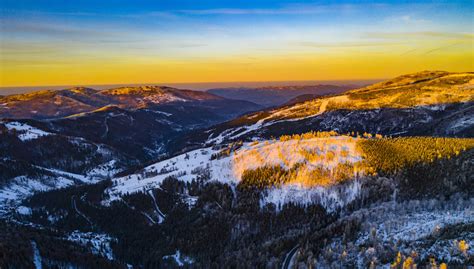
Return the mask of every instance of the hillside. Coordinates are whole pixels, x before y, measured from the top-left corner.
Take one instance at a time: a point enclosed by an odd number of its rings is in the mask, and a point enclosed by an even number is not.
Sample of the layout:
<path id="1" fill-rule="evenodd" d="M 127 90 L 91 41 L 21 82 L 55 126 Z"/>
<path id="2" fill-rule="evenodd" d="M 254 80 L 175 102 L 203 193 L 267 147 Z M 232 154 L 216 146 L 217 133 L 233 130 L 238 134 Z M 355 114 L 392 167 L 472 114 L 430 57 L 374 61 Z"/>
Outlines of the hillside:
<path id="1" fill-rule="evenodd" d="M 0 215 L 16 206 L 19 201 L 39 191 L 45 191 L 73 185 L 91 184 L 109 178 L 126 167 L 138 163 L 137 159 L 131 158 L 113 148 L 103 144 L 93 142 L 82 138 L 66 136 L 42 130 L 24 123 L 16 122 L 0 122 Z"/>
<path id="2" fill-rule="evenodd" d="M 297 119 L 312 116 L 323 113 L 327 111 L 347 109 L 350 110 L 367 110 L 389 108 L 393 108 L 397 109 L 424 106 L 443 105 L 456 103 L 473 102 L 474 84 L 474 73 L 461 73 L 431 72 L 427 71 L 409 75 L 401 76 L 394 79 L 372 85 L 365 88 L 353 90 L 340 95 L 313 100 L 290 107 L 277 109 L 272 111 L 271 116 L 266 118 L 265 121 L 269 121 L 281 119 Z"/>
<path id="3" fill-rule="evenodd" d="M 421 137 L 411 138 L 373 138 L 369 133 L 362 137 L 353 137 L 330 132 L 315 133 L 311 132 L 300 135 L 283 136 L 276 140 L 269 140 L 232 144 L 223 148 L 206 148 L 195 150 L 149 166 L 135 174 L 112 180 L 114 187 L 108 191 L 112 201 L 124 195 L 156 188 L 166 179 L 171 177 L 186 182 L 190 182 L 201 176 L 207 180 L 233 184 L 243 187 L 257 187 L 261 189 L 286 187 L 299 189 L 299 191 L 323 188 L 344 184 L 349 180 L 375 174 L 389 175 L 403 170 L 420 163 L 431 163 L 437 160 L 457 156 L 463 152 L 474 148 L 474 139 L 438 138 Z M 273 202 L 281 205 L 286 202 L 301 203 L 310 203 L 325 198 L 284 197 L 292 193 L 284 191 L 278 195 L 282 200 Z M 335 207 L 326 202 L 326 206 Z"/>
<path id="4" fill-rule="evenodd" d="M 450 246 L 454 241 L 472 245 L 472 204 L 469 199 L 473 196 L 472 159 L 474 139 L 417 137 L 409 138 L 385 138 L 367 134 L 361 137 L 342 136 L 335 133 L 309 133 L 304 135 L 284 136 L 276 140 L 232 144 L 225 148 L 205 148 L 189 152 L 151 165 L 136 173 L 116 178 L 108 183 L 78 187 L 38 194 L 22 203 L 24 210 L 33 212 L 20 215 L 21 220 L 45 225 L 64 231 L 64 237 L 91 243 L 91 236 L 100 240 L 99 247 L 89 246 L 100 255 L 135 264 L 142 264 L 139 259 L 144 257 L 166 267 L 176 267 L 180 264 L 199 266 L 213 262 L 225 267 L 245 264 L 251 268 L 267 265 L 288 267 L 288 263 L 314 264 L 324 267 L 331 267 L 342 263 L 346 268 L 365 267 L 373 263 L 381 267 L 388 266 L 400 257 L 399 264 L 409 259 L 423 268 L 433 262 L 446 263 L 454 267 L 469 264 L 472 251 Z M 339 256 L 346 252 L 347 258 L 341 262 Z M 199 246 L 206 242 L 211 246 L 204 249 Z M 76 205 L 75 209 L 70 207 L 71 199 Z M 142 240 L 145 233 L 150 240 Z"/>
<path id="5" fill-rule="evenodd" d="M 374 84 L 361 89 L 353 90 L 343 94 L 332 97 L 322 98 L 287 108 L 278 109 L 274 111 L 272 117 L 267 118 L 266 120 L 303 118 L 328 111 L 344 109 L 353 110 L 363 110 L 389 108 L 393 108 L 397 109 L 424 106 L 441 105 L 474 101 L 472 96 L 474 92 L 474 73 L 460 73 L 436 72 L 426 71 L 414 74 L 401 76 L 391 80 Z"/>
<path id="6" fill-rule="evenodd" d="M 303 95 L 320 96 L 332 94 L 339 94 L 348 90 L 357 87 L 350 85 L 337 86 L 335 85 L 309 85 L 305 86 L 271 86 L 256 88 L 233 88 L 211 89 L 206 92 L 231 99 L 244 100 L 248 101 L 267 107 L 271 107 L 283 105 L 292 99 L 298 96 Z"/>
<path id="7" fill-rule="evenodd" d="M 300 103 L 293 104 L 250 114 L 216 126 L 203 133 L 194 133 L 179 145 L 185 147 L 196 145 L 204 145 L 210 141 L 211 143 L 240 140 L 249 140 L 253 137 L 271 138 L 286 134 L 301 133 L 313 130 L 328 131 L 335 130 L 341 133 L 353 132 L 360 132 L 379 133 L 385 135 L 417 135 L 460 136 L 469 137 L 474 135 L 474 108 L 473 104 L 474 88 L 474 73 L 451 73 L 438 71 L 434 72 L 427 71 L 403 76 L 359 89 L 349 91 L 339 95 L 322 97 Z"/>

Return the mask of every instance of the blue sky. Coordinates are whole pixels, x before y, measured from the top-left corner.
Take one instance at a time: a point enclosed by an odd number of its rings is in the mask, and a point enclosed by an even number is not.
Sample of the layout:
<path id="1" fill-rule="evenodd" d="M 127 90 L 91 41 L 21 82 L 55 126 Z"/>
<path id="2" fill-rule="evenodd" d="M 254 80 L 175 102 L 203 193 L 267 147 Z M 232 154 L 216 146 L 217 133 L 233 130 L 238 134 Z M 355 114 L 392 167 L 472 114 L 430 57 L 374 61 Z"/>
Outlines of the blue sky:
<path id="1" fill-rule="evenodd" d="M 35 85 L 39 83 L 57 84 L 66 82 L 65 76 L 72 77 L 71 83 L 173 82 L 259 80 L 283 79 L 287 80 L 386 77 L 419 69 L 449 69 L 454 71 L 472 69 L 473 33 L 473 1 L 248 1 L 42 1 L 1 0 L 1 78 L 0 85 Z M 362 67 L 350 72 L 353 65 Z M 290 61 L 291 67 L 283 68 Z M 367 59 L 374 59 L 373 65 Z M 387 66 L 380 66 L 385 61 Z"/>

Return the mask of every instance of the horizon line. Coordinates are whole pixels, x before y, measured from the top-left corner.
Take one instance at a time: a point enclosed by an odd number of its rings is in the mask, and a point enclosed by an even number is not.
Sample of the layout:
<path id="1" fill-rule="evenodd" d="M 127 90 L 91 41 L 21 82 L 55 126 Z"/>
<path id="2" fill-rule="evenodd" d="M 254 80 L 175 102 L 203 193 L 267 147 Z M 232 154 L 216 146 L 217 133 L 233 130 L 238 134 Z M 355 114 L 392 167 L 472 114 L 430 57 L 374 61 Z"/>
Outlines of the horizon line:
<path id="1" fill-rule="evenodd" d="M 111 83 L 89 84 L 63 84 L 41 85 L 18 85 L 0 86 L 0 91 L 5 90 L 9 90 L 25 88 L 31 89 L 32 88 L 42 88 L 46 89 L 50 87 L 58 88 L 59 87 L 89 87 L 120 86 L 131 85 L 135 86 L 142 85 L 151 85 L 155 86 L 158 85 L 162 86 L 173 85 L 193 85 L 218 84 L 249 84 L 256 83 L 254 84 L 275 83 L 312 83 L 306 86 L 316 85 L 314 83 L 321 83 L 330 82 L 334 83 L 355 82 L 370 82 L 386 80 L 388 78 L 367 78 L 365 79 L 331 79 L 317 80 L 319 79 L 311 80 L 289 80 L 247 81 L 217 81 L 195 82 L 148 82 L 126 83 Z M 289 84 L 285 86 L 295 86 L 290 84 Z"/>

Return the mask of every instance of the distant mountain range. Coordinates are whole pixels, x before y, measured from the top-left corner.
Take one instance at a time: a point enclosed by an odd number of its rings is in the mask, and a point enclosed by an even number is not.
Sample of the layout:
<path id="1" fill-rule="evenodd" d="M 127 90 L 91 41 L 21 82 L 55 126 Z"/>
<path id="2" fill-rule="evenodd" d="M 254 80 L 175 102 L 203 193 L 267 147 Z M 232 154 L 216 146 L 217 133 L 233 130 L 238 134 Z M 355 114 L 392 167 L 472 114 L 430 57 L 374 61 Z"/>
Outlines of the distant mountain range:
<path id="1" fill-rule="evenodd" d="M 210 102 L 213 103 L 225 102 L 229 103 L 229 110 L 234 112 L 239 113 L 254 109 L 258 109 L 258 106 L 250 103 L 231 101 L 221 97 L 204 92 L 177 89 L 168 87 L 150 86 L 141 86 L 137 87 L 123 87 L 97 91 L 93 89 L 80 87 L 61 90 L 46 90 L 23 94 L 11 95 L 0 98 L 0 118 L 35 118 L 33 119 L 59 118 L 69 116 L 80 113 L 92 112 L 107 106 L 115 106 L 123 109 L 134 110 L 148 108 L 163 104 L 170 103 Z M 238 104 L 239 109 L 233 111 L 233 104 Z"/>
<path id="2" fill-rule="evenodd" d="M 270 86 L 255 88 L 227 88 L 211 89 L 206 92 L 230 99 L 246 100 L 266 107 L 270 107 L 282 105 L 294 98 L 303 95 L 307 98 L 311 96 L 314 97 L 332 94 L 339 94 L 350 89 L 359 88 L 355 85 L 344 85 L 340 86 L 330 85 L 310 85 L 306 86 Z"/>

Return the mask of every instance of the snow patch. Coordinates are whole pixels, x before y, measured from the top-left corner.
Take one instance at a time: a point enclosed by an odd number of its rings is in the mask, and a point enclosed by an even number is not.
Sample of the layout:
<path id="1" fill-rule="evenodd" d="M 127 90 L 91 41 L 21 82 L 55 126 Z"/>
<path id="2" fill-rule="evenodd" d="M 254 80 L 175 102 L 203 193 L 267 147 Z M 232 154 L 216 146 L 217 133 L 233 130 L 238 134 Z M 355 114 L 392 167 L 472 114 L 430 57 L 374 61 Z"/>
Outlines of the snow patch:
<path id="1" fill-rule="evenodd" d="M 194 263 L 194 260 L 192 258 L 182 255 L 178 249 L 175 254 L 171 255 L 164 256 L 163 259 L 172 259 L 176 262 L 179 267 L 183 267 L 186 264 L 190 264 Z"/>
<path id="2" fill-rule="evenodd" d="M 52 178 L 47 177 L 39 179 L 32 179 L 24 176 L 20 176 L 13 179 L 8 183 L 3 186 L 0 190 L 0 215 L 7 212 L 11 209 L 17 207 L 20 201 L 31 195 L 35 192 L 41 191 L 45 191 L 53 189 L 66 187 L 74 184 L 74 181 L 67 178 L 62 177 Z"/>
<path id="3" fill-rule="evenodd" d="M 353 264 L 355 268 L 367 268 L 374 257 L 378 258 L 389 253 L 395 254 L 399 252 L 406 257 L 416 253 L 418 257 L 415 262 L 427 261 L 433 256 L 439 263 L 443 262 L 465 264 L 474 251 L 470 250 L 464 251 L 459 248 L 459 243 L 462 239 L 469 245 L 474 244 L 474 233 L 471 229 L 457 226 L 461 224 L 472 224 L 474 220 L 474 199 L 464 199 L 459 196 L 454 196 L 447 200 L 415 200 L 400 202 L 396 201 L 377 203 L 353 212 L 348 212 L 336 222 L 342 224 L 354 221 L 358 223 L 359 231 L 354 242 L 343 242 L 344 236 L 336 236 L 331 239 L 324 248 L 318 258 L 318 268 L 333 267 L 340 264 L 340 255 L 344 253 L 346 264 Z M 391 268 L 389 264 L 380 264 L 376 262 L 377 268 Z M 456 233 L 444 232 L 443 228 L 456 229 Z"/>
<path id="4" fill-rule="evenodd" d="M 23 206 L 19 206 L 16 211 L 18 214 L 22 215 L 26 215 L 28 216 L 32 214 L 32 212 L 31 208 Z"/>
<path id="5" fill-rule="evenodd" d="M 264 192 L 263 196 L 260 202 L 261 207 L 262 207 L 270 203 L 274 204 L 279 211 L 284 204 L 291 203 L 301 205 L 319 204 L 325 208 L 328 212 L 332 212 L 339 208 L 341 208 L 358 198 L 362 186 L 361 182 L 357 180 L 354 180 L 346 184 L 327 187 L 310 187 L 312 188 L 305 187 L 295 184 L 284 185 L 278 188 L 272 188 Z"/>
<path id="6" fill-rule="evenodd" d="M 474 124 L 474 117 L 470 116 L 468 116 L 466 117 L 460 118 L 455 121 L 451 124 L 449 129 L 458 130 L 463 130 L 472 127 Z"/>
<path id="7" fill-rule="evenodd" d="M 117 162 L 116 160 L 112 160 L 108 162 L 103 164 L 102 164 L 87 172 L 88 177 L 93 178 L 106 178 L 111 177 L 115 174 L 121 171 L 117 167 Z"/>
<path id="8" fill-rule="evenodd" d="M 148 110 L 146 111 L 150 111 L 154 113 L 161 114 L 167 116 L 167 117 L 172 116 L 172 113 L 168 113 L 163 111 L 157 110 Z"/>
<path id="9" fill-rule="evenodd" d="M 36 167 L 52 173 L 52 176 L 43 176 L 35 178 L 31 178 L 26 176 L 19 176 L 11 179 L 0 187 L 0 216 L 11 211 L 16 211 L 17 206 L 19 205 L 21 201 L 37 192 L 63 188 L 74 185 L 78 183 L 82 183 L 89 184 L 97 182 L 99 180 L 93 178 L 89 178 L 84 176 L 54 169 L 49 169 L 37 166 Z"/>
<path id="10" fill-rule="evenodd" d="M 23 141 L 27 141 L 36 139 L 43 136 L 51 135 L 51 133 L 47 132 L 44 131 L 26 124 L 18 122 L 7 122 L 9 123 L 5 123 L 6 128 L 11 131 L 12 130 L 16 130 L 18 133 L 18 138 Z"/>
<path id="11" fill-rule="evenodd" d="M 91 232 L 80 232 L 76 230 L 70 234 L 67 238 L 67 240 L 74 242 L 86 247 L 89 247 L 93 254 L 100 255 L 112 261 L 114 258 L 113 252 L 111 246 L 111 242 L 117 240 L 111 237 L 106 234 L 95 233 Z"/>
<path id="12" fill-rule="evenodd" d="M 447 202 L 441 209 L 429 204 L 434 201 L 412 201 L 405 203 L 388 203 L 366 210 L 371 210 L 370 215 L 370 220 L 357 241 L 358 245 L 365 242 L 370 238 L 371 229 L 375 228 L 376 232 L 377 238 L 383 241 L 391 241 L 395 240 L 411 241 L 425 237 L 442 228 L 448 225 L 474 222 L 474 200 L 472 199 L 464 205 L 461 203 Z M 433 207 L 430 211 L 420 209 Z"/>

